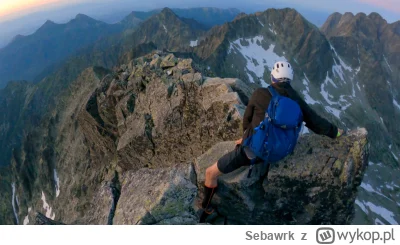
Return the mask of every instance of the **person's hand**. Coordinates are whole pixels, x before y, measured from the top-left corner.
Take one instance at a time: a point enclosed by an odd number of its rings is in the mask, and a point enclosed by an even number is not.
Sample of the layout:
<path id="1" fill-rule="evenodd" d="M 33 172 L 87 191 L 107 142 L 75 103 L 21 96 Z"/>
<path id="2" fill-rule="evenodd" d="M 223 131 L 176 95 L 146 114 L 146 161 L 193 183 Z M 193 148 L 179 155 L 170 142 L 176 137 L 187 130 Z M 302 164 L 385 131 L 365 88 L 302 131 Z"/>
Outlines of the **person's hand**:
<path id="1" fill-rule="evenodd" d="M 339 129 L 338 130 L 337 138 L 343 135 L 344 131 L 345 130 Z"/>
<path id="2" fill-rule="evenodd" d="M 236 141 L 235 142 L 236 145 L 238 145 L 242 144 L 242 138 Z"/>

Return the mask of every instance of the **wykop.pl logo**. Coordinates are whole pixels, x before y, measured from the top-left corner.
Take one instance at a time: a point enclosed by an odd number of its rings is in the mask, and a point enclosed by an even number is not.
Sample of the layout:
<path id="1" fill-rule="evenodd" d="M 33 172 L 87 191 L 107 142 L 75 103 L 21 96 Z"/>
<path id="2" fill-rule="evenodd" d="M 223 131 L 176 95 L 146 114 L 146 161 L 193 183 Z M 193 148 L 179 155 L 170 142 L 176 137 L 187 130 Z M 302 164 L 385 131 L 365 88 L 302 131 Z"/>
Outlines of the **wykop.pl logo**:
<path id="1" fill-rule="evenodd" d="M 382 241 L 384 244 L 388 241 L 395 241 L 394 232 L 393 228 L 389 231 L 377 232 L 379 231 L 363 231 L 357 228 L 357 230 L 353 232 L 348 231 L 344 232 L 337 232 L 333 229 L 329 227 L 323 227 L 316 230 L 316 239 L 317 243 L 322 244 L 334 244 L 335 240 L 344 241 L 349 241 L 349 243 L 353 243 L 355 241 L 372 241 L 373 245 L 377 241 Z"/>
<path id="2" fill-rule="evenodd" d="M 335 241 L 335 230 L 331 228 L 319 228 L 316 233 L 316 241 L 320 244 L 333 244 Z"/>

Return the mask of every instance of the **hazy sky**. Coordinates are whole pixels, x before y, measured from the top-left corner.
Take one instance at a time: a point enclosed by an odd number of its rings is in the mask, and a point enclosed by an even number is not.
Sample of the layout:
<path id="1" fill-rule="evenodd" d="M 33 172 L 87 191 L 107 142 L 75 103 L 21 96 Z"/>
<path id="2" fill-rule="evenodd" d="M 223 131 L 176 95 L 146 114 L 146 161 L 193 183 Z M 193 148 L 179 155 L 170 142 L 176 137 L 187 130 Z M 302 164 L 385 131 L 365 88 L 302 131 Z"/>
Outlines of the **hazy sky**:
<path id="1" fill-rule="evenodd" d="M 41 10 L 46 10 L 60 8 L 67 5 L 72 5 L 82 3 L 95 3 L 97 4 L 108 3 L 108 5 L 116 5 L 122 2 L 126 5 L 135 6 L 139 8 L 159 8 L 160 6 L 167 5 L 173 7 L 191 7 L 196 6 L 203 7 L 212 6 L 229 8 L 227 7 L 249 8 L 258 6 L 260 7 L 264 6 L 291 7 L 300 7 L 310 11 L 337 12 L 371 12 L 375 11 L 381 14 L 391 22 L 395 21 L 400 19 L 400 0 L 278 0 L 249 0 L 245 1 L 225 0 L 214 1 L 206 0 L 192 0 L 188 1 L 182 0 L 149 0 L 145 1 L 133 0 L 119 0 L 115 1 L 109 0 L 0 0 L 0 22 Z M 79 12 L 79 7 L 76 12 Z"/>
<path id="2" fill-rule="evenodd" d="M 51 20 L 57 23 L 66 23 L 80 13 L 88 15 L 96 19 L 110 23 L 114 23 L 121 20 L 132 11 L 146 11 L 165 7 L 176 8 L 205 7 L 232 8 L 236 8 L 245 13 L 252 13 L 258 11 L 263 11 L 269 8 L 282 8 L 289 7 L 297 10 L 310 21 L 320 27 L 326 20 L 328 16 L 334 12 L 351 12 L 355 13 L 362 12 L 369 14 L 371 12 L 378 12 L 390 23 L 400 20 L 400 0 L 144 0 L 36 0 L 0 0 L 0 49 L 8 43 L 18 34 L 27 35 L 31 34 L 35 31 L 47 20 Z"/>

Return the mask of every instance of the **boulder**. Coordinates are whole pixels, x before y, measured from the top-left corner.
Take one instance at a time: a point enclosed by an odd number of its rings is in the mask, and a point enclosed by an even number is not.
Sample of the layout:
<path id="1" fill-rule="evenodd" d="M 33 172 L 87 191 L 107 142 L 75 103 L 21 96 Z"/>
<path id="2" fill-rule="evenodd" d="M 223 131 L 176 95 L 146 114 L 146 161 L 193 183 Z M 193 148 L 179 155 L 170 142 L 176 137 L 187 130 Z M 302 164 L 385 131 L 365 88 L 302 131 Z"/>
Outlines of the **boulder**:
<path id="1" fill-rule="evenodd" d="M 183 71 L 186 71 L 191 72 L 193 70 L 192 67 L 192 63 L 193 63 L 192 59 L 184 59 L 180 61 L 179 62 L 177 66 L 177 68 Z"/>
<path id="2" fill-rule="evenodd" d="M 203 79 L 201 73 L 188 73 L 183 75 L 182 74 L 182 79 L 183 81 L 188 83 L 189 82 L 194 82 L 200 84 L 202 83 Z"/>
<path id="3" fill-rule="evenodd" d="M 130 74 L 126 71 L 122 73 L 121 76 L 121 80 L 124 81 L 128 80 L 128 79 L 130 76 Z"/>
<path id="4" fill-rule="evenodd" d="M 173 54 L 171 54 L 167 55 L 162 61 L 161 64 L 161 68 L 163 69 L 167 69 L 173 67 L 177 64 L 177 60 Z"/>
<path id="5" fill-rule="evenodd" d="M 136 224 L 141 225 L 159 224 L 168 225 L 185 225 L 196 224 L 198 219 L 193 204 L 197 194 L 196 179 L 193 164 L 183 165 L 170 168 L 158 169 L 142 169 L 138 171 L 130 171 L 125 173 L 122 178 L 122 187 L 121 194 L 113 224 L 122 225 L 132 225 Z"/>
<path id="6" fill-rule="evenodd" d="M 162 60 L 158 55 L 156 56 L 155 57 L 150 63 L 151 68 L 152 67 L 159 68 L 162 61 Z"/>
<path id="7" fill-rule="evenodd" d="M 255 166 L 251 176 L 247 179 L 248 167 L 243 167 L 231 173 L 221 176 L 218 181 L 218 188 L 212 203 L 217 206 L 220 214 L 227 217 L 232 223 L 251 225 L 267 224 L 271 225 L 296 224 L 308 225 L 315 224 L 350 224 L 354 214 L 354 205 L 357 194 L 357 187 L 361 184 L 368 162 L 368 151 L 367 132 L 363 129 L 358 129 L 343 137 L 333 140 L 324 136 L 314 135 L 305 135 L 301 137 L 293 154 L 277 164 L 271 165 L 267 178 L 262 178 L 267 168 L 262 164 Z M 223 142 L 217 144 L 195 161 L 200 191 L 203 190 L 205 169 L 235 147 L 234 142 Z"/>

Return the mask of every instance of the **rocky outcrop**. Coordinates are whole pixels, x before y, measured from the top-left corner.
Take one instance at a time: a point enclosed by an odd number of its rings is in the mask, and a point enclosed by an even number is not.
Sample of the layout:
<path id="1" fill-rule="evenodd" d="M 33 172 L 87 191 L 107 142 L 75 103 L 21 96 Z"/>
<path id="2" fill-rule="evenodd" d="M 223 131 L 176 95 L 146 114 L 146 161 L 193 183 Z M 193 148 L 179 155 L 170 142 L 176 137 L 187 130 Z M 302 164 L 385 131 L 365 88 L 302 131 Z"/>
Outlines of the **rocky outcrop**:
<path id="1" fill-rule="evenodd" d="M 305 225 L 328 224 L 332 225 L 349 224 L 354 216 L 354 204 L 357 193 L 357 187 L 361 184 L 368 162 L 369 149 L 366 129 L 358 129 L 339 139 L 333 140 L 324 136 L 308 135 L 302 136 L 294 153 L 279 163 L 272 166 L 266 179 L 261 179 L 267 169 L 262 165 L 256 165 L 249 179 L 247 166 L 219 178 L 219 186 L 214 198 L 213 203 L 217 208 L 219 214 L 208 217 L 207 224 L 235 224 L 258 225 L 262 224 L 275 225 L 293 225 L 298 224 Z M 170 168 L 152 169 L 147 168 L 136 171 L 129 171 L 124 173 L 121 179 L 122 184 L 121 195 L 114 220 L 115 225 L 191 225 L 198 224 L 198 204 L 202 197 L 201 193 L 204 182 L 204 170 L 220 157 L 235 147 L 234 142 L 222 142 L 217 144 L 202 155 L 195 159 L 195 164 L 181 164 Z M 38 216 L 37 220 L 42 220 L 42 224 L 54 224 L 51 220 Z"/>
<path id="2" fill-rule="evenodd" d="M 35 225 L 65 225 L 64 223 L 58 222 L 46 217 L 46 216 L 41 213 L 37 212 L 39 213 L 36 214 Z"/>
<path id="3" fill-rule="evenodd" d="M 46 211 L 46 217 L 68 224 L 198 224 L 198 202 L 201 198 L 204 170 L 226 152 L 233 149 L 232 141 L 241 137 L 242 115 L 253 88 L 238 79 L 205 78 L 193 65 L 193 60 L 177 58 L 171 54 L 156 52 L 107 72 L 99 69 L 88 69 L 71 86 L 68 94 L 61 98 L 65 103 L 56 110 L 47 124 L 26 142 L 26 148 L 35 158 L 26 158 L 27 152 L 23 151 L 14 156 L 14 168 L 24 159 L 31 169 L 40 173 L 28 186 L 21 185 L 24 175 L 15 176 L 17 194 L 21 203 L 17 215 L 20 220 L 32 218 L 30 214 Z M 214 199 L 220 208 L 219 213 L 227 218 L 227 224 L 314 224 L 319 223 L 346 224 L 351 218 L 356 188 L 360 183 L 367 159 L 365 133 L 358 136 L 348 136 L 336 141 L 314 135 L 302 138 L 294 155 L 278 166 L 271 169 L 268 185 L 263 187 L 257 176 L 262 172 L 257 168 L 252 179 L 244 178 L 246 170 L 242 169 L 220 179 L 220 188 Z M 212 224 L 219 223 L 218 219 L 208 221 Z M 325 205 L 329 206 L 325 213 L 321 211 Z M 24 210 L 33 210 L 27 215 Z"/>
<path id="4" fill-rule="evenodd" d="M 279 163 L 272 166 L 266 179 L 261 178 L 265 173 L 266 167 L 262 165 L 256 165 L 249 179 L 247 166 L 219 178 L 219 186 L 212 203 L 217 206 L 219 216 L 212 216 L 206 221 L 212 224 L 219 224 L 223 221 L 227 224 L 271 225 L 296 224 L 310 225 L 321 224 L 350 224 L 354 215 L 354 203 L 368 163 L 369 148 L 365 129 L 358 129 L 341 138 L 333 140 L 324 136 L 312 135 L 305 135 L 301 137 L 294 153 Z M 205 169 L 216 161 L 224 154 L 234 149 L 234 142 L 221 142 L 210 148 L 207 152 L 195 159 L 195 168 L 190 164 L 185 164 L 171 168 L 154 170 L 144 169 L 134 172 L 127 172 L 123 178 L 122 195 L 117 210 L 117 214 L 114 220 L 115 224 L 197 224 L 199 218 L 196 214 L 204 182 Z"/>
<path id="5" fill-rule="evenodd" d="M 366 129 L 359 129 L 342 138 L 333 140 L 324 136 L 312 135 L 305 135 L 301 137 L 293 154 L 277 164 L 271 166 L 267 178 L 262 179 L 267 167 L 263 165 L 256 165 L 249 179 L 247 166 L 219 178 L 219 186 L 214 199 L 214 203 L 218 208 L 220 214 L 227 217 L 230 223 L 238 224 L 350 224 L 354 214 L 354 204 L 357 194 L 357 187 L 361 184 L 368 162 L 369 149 Z M 234 142 L 224 142 L 216 145 L 203 155 L 196 159 L 196 167 L 199 187 L 203 185 L 205 169 L 211 164 L 217 161 L 221 156 L 234 148 Z"/>
<path id="6" fill-rule="evenodd" d="M 86 106 L 86 111 L 81 111 L 82 125 L 87 139 L 97 146 L 102 145 L 92 136 L 98 134 L 92 130 L 95 128 L 116 146 L 116 154 L 118 154 L 118 166 L 125 170 L 138 169 L 146 166 L 155 168 L 168 166 L 175 163 L 186 162 L 192 157 L 200 155 L 216 142 L 240 137 L 241 116 L 245 107 L 240 98 L 248 98 L 252 90 L 244 83 L 237 79 L 207 78 L 192 68 L 192 60 L 178 59 L 171 54 L 160 57 L 160 53 L 136 60 L 124 69 L 120 70 L 118 79 L 107 78 L 101 86 L 92 95 Z M 93 124 L 87 124 L 90 120 Z"/>
<path id="7" fill-rule="evenodd" d="M 187 225 L 199 223 L 193 203 L 197 195 L 196 176 L 193 165 L 183 164 L 175 167 L 159 169 L 142 169 L 138 171 L 130 171 L 125 173 L 123 177 L 123 184 L 121 192 L 122 193 L 114 220 L 114 224 L 119 225 L 133 224 L 146 225 L 154 224 L 171 225 Z"/>
<path id="8" fill-rule="evenodd" d="M 104 71 L 98 68 L 85 70 L 81 75 L 59 99 L 62 103 L 53 111 L 49 112 L 49 118 L 32 134 L 25 141 L 25 148 L 15 152 L 13 160 L 14 177 L 20 201 L 19 217 L 22 221 L 27 214 L 32 221 L 34 212 L 26 213 L 28 209 L 48 213 L 49 219 L 55 214 L 56 219 L 69 224 L 110 224 L 114 215 L 118 216 L 116 194 L 120 191 L 113 180 L 117 173 L 122 177 L 127 170 L 134 172 L 143 168 L 156 169 L 166 168 L 179 164 L 186 164 L 206 151 L 217 142 L 238 139 L 241 132 L 241 116 L 245 107 L 241 99 L 246 100 L 253 90 L 239 79 L 206 78 L 195 69 L 191 59 L 180 59 L 170 54 L 156 52 L 150 55 L 133 60 L 129 64 L 118 67 L 113 71 Z M 167 66 L 161 67 L 162 63 L 171 63 Z"/>

